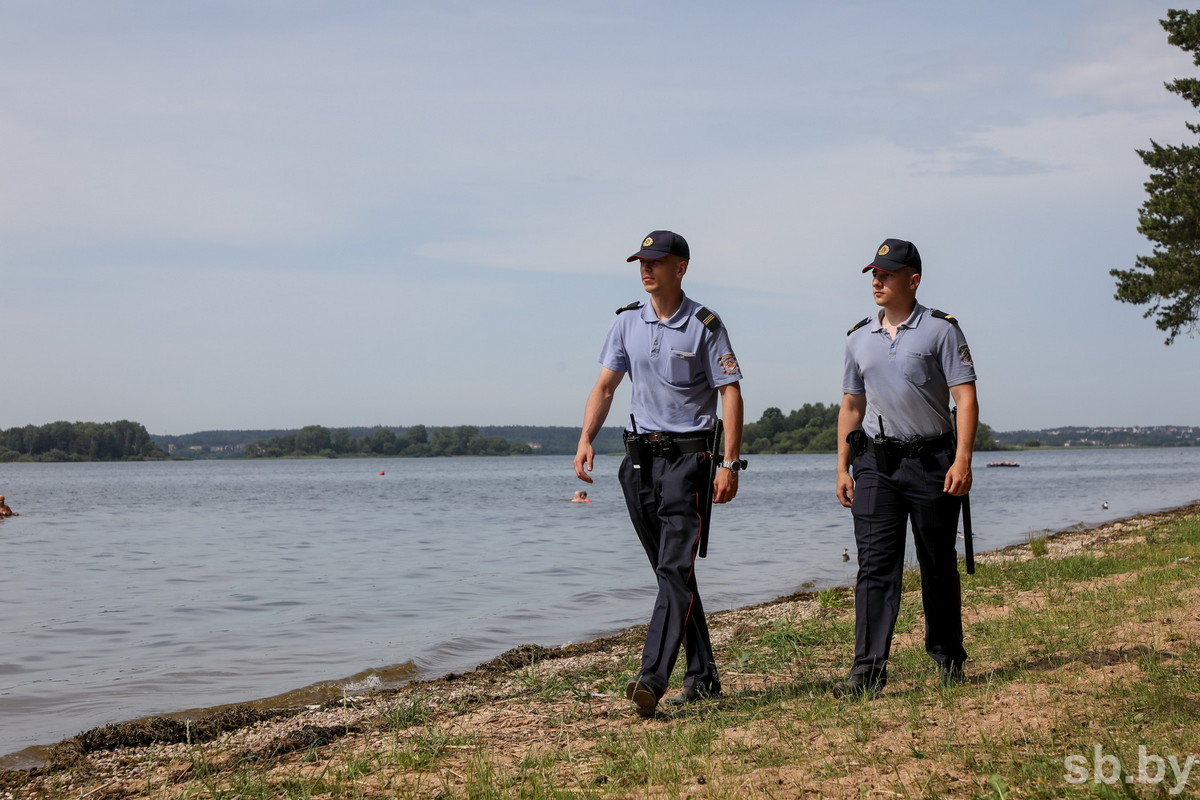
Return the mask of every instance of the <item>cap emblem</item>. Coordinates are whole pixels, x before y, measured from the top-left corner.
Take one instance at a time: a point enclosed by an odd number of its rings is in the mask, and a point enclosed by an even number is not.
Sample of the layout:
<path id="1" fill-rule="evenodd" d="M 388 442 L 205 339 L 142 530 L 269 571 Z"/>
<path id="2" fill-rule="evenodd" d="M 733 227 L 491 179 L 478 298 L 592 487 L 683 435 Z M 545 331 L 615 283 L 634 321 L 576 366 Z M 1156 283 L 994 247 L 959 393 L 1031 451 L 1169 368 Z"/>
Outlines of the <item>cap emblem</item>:
<path id="1" fill-rule="evenodd" d="M 654 242 L 653 238 L 648 236 L 643 242 L 642 245 L 643 248 L 647 248 L 651 246 Z"/>
<path id="2" fill-rule="evenodd" d="M 882 256 L 886 256 L 890 251 L 890 247 L 886 244 L 882 245 L 877 254 L 877 255 Z"/>

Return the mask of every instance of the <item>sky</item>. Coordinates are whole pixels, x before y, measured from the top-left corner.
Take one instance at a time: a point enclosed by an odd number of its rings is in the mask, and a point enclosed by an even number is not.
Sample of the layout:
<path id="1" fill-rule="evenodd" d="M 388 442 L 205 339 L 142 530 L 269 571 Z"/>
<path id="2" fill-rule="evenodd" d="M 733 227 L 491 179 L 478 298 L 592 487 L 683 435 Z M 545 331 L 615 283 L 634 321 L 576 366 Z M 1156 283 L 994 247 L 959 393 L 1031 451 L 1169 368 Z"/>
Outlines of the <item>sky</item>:
<path id="1" fill-rule="evenodd" d="M 1200 424 L 1200 340 L 1181 335 L 1171 347 L 1141 307 L 1116 302 L 1110 268 L 1128 268 L 1152 247 L 1136 230 L 1148 172 L 1135 149 L 1195 141 L 1196 110 L 1162 84 L 1200 72 L 1158 25 L 1169 6 L 1135 0 L 1017 0 L 1007 3 L 757 0 L 739 2 L 246 0 L 193 3 L 0 0 L 0 428 L 52 422 L 135 420 L 155 434 L 318 426 L 579 425 L 614 309 L 646 297 L 629 256 L 652 229 L 675 229 L 692 244 L 684 291 L 722 316 L 742 368 L 748 422 L 767 409 L 840 402 L 844 333 L 874 308 L 864 267 L 885 237 L 915 241 L 925 262 L 919 301 L 958 316 L 976 362 L 982 421 L 999 431 L 1065 426 Z M 626 380 L 608 422 L 623 425 L 629 404 Z"/>

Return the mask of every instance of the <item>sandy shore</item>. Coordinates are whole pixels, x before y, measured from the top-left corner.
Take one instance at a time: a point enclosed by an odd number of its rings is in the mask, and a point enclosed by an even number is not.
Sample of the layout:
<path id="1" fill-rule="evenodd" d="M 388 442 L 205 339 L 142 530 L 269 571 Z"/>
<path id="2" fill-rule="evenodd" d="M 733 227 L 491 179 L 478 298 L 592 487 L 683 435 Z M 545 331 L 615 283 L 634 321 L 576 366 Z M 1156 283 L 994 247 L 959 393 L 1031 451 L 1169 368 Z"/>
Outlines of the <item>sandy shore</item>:
<path id="1" fill-rule="evenodd" d="M 469 672 L 414 682 L 397 690 L 343 698 L 316 708 L 264 709 L 249 705 L 230 706 L 201 719 L 187 721 L 158 717 L 94 729 L 63 741 L 49 750 L 47 764 L 31 770 L 0 772 L 0 798 L 47 797 L 129 798 L 189 796 L 202 772 L 218 775 L 250 762 L 281 770 L 306 770 L 330 749 L 348 752 L 387 748 L 409 716 L 421 725 L 471 731 L 474 750 L 484 741 L 488 751 L 516 758 L 556 742 L 555 725 L 570 724 L 592 732 L 656 723 L 637 719 L 619 690 L 640 653 L 644 625 L 601 639 L 554 649 L 530 644 L 515 648 Z M 726 694 L 761 692 L 771 676 L 741 674 L 728 655 L 731 641 L 784 620 L 796 625 L 831 613 L 828 601 L 833 594 L 849 600 L 849 588 L 816 594 L 800 593 L 755 606 L 708 615 L 715 647 L 721 655 Z M 1178 520 L 1200 516 L 1200 504 L 1116 521 L 1087 530 L 1065 530 L 1046 537 L 1037 556 L 1052 558 L 1103 551 L 1107 545 Z M 1028 543 L 976 556 L 980 567 L 1035 558 Z M 437 768 L 440 790 L 414 796 L 458 797 L 453 761 Z M 851 654 L 831 651 L 818 666 L 831 681 L 841 677 Z M 897 646 L 910 642 L 920 633 L 899 632 Z M 197 766 L 197 747 L 204 753 L 204 770 Z M 569 676 L 552 691 L 555 675 Z M 594 676 L 588 682 L 579 681 L 578 675 Z M 843 601 L 840 615 L 850 614 Z"/>

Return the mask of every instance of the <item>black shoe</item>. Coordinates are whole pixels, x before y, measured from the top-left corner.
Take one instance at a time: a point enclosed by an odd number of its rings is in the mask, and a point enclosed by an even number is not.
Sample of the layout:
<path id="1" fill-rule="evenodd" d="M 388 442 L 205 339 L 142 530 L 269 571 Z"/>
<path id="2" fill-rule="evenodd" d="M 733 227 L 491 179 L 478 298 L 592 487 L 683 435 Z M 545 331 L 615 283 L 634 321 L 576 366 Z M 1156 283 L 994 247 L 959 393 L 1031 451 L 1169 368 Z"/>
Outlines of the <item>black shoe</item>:
<path id="1" fill-rule="evenodd" d="M 962 663 L 954 662 L 946 662 L 939 664 L 940 683 L 944 687 L 951 687 L 959 685 L 965 682 L 965 675 Z"/>
<path id="2" fill-rule="evenodd" d="M 843 681 L 833 684 L 832 691 L 835 697 L 862 697 L 870 699 L 878 695 L 886 684 L 886 678 L 875 676 L 856 674 Z"/>
<path id="3" fill-rule="evenodd" d="M 674 706 L 682 706 L 697 701 L 719 697 L 721 693 L 720 685 L 704 687 L 700 687 L 689 685 L 684 685 L 679 693 L 664 701 L 664 704 Z"/>
<path id="4" fill-rule="evenodd" d="M 662 693 L 658 692 L 637 678 L 626 684 L 626 697 L 635 704 L 638 714 L 643 717 L 649 718 L 655 715 L 657 705 Z"/>

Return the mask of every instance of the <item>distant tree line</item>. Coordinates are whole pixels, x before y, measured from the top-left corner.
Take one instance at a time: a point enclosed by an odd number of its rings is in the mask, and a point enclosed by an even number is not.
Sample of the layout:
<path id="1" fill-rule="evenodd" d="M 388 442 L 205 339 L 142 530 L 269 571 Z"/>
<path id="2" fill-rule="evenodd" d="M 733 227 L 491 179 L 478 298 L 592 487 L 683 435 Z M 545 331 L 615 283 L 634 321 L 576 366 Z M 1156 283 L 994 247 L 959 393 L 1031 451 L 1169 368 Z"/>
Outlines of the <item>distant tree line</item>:
<path id="1" fill-rule="evenodd" d="M 840 404 L 809 403 L 785 415 L 777 406 L 766 409 L 758 421 L 746 425 L 743 434 L 743 453 L 751 454 L 823 453 L 836 452 L 838 444 L 837 421 L 840 409 Z M 984 423 L 979 423 L 974 450 L 995 450 L 997 446 L 992 429 Z"/>
<path id="2" fill-rule="evenodd" d="M 207 453 L 205 457 L 265 457 L 383 455 L 426 457 L 472 455 L 574 455 L 580 428 L 570 426 L 410 427 L 356 427 L 331 429 L 315 425 L 298 430 L 210 431 L 177 436 L 151 436 L 141 424 L 124 420 L 106 423 L 60 421 L 41 426 L 28 425 L 0 431 L 0 462 L 25 461 L 106 461 L 168 458 L 165 446 L 216 448 L 220 453 Z M 980 422 L 975 450 L 999 450 L 1038 446 L 1161 447 L 1200 446 L 1200 426 L 1148 426 L 1095 428 L 1075 427 L 998 433 Z M 767 408 L 758 421 L 746 424 L 743 451 L 748 454 L 787 453 L 826 453 L 836 451 L 838 404 L 807 404 L 785 415 L 778 407 Z M 594 442 L 596 453 L 613 454 L 623 452 L 621 427 L 603 427 Z"/>
<path id="3" fill-rule="evenodd" d="M 510 441 L 536 444 L 535 453 L 545 455 L 574 455 L 577 449 L 581 431 L 579 426 L 495 426 L 480 428 L 483 435 L 499 435 Z M 624 430 L 619 426 L 605 426 L 599 431 L 592 446 L 597 454 L 621 453 L 624 449 L 622 434 Z"/>
<path id="4" fill-rule="evenodd" d="M 330 428 L 314 425 L 298 430 L 268 431 L 216 431 L 169 437 L 155 437 L 160 444 L 181 447 L 199 446 L 208 449 L 198 457 L 340 457 L 371 455 L 422 457 L 469 455 L 575 455 L 581 429 L 571 426 L 530 426 L 390 427 L 386 426 Z M 778 407 L 768 408 L 758 421 L 746 424 L 742 449 L 746 454 L 827 453 L 836 451 L 839 404 L 807 404 L 785 415 Z M 603 427 L 592 444 L 599 455 L 623 453 L 622 427 Z M 981 423 L 976 440 L 976 450 L 1000 449 L 989 426 Z M 248 434 L 269 434 L 250 441 Z"/>
<path id="5" fill-rule="evenodd" d="M 837 452 L 837 419 L 840 406 L 836 404 L 809 403 L 786 415 L 777 407 L 768 407 L 757 422 L 748 423 L 743 430 L 743 452 L 749 454 Z"/>
<path id="6" fill-rule="evenodd" d="M 1049 447 L 1185 447 L 1200 446 L 1200 426 L 1145 426 L 1123 427 L 1084 427 L 1072 426 L 1052 429 L 1011 431 L 997 434 L 997 440 L 1002 447 L 1026 448 Z"/>
<path id="7" fill-rule="evenodd" d="M 29 425 L 0 431 L 0 462 L 29 461 L 59 462 L 64 461 L 120 461 L 154 459 L 163 459 L 168 456 L 155 442 L 142 424 L 125 420 L 104 423 L 59 421 L 40 426 Z"/>
<path id="8" fill-rule="evenodd" d="M 316 424 L 291 433 L 251 443 L 245 447 L 245 457 L 302 457 L 309 456 L 328 457 L 370 455 L 421 457 L 529 455 L 534 451 L 528 444 L 511 442 L 502 436 L 484 436 L 473 426 L 428 429 L 423 425 L 411 426 L 398 436 L 392 428 L 378 427 L 366 435 L 355 437 L 349 428 L 330 429 Z"/>
<path id="9" fill-rule="evenodd" d="M 179 435 L 168 435 L 154 434 L 153 438 L 158 445 L 164 449 L 173 447 L 178 450 L 195 446 L 207 449 L 236 451 L 252 442 L 297 432 L 295 429 L 264 429 L 260 430 L 211 430 Z"/>
<path id="10" fill-rule="evenodd" d="M 217 430 L 178 435 L 155 435 L 154 440 L 165 449 L 173 449 L 173 455 L 188 458 L 218 458 L 306 456 L 392 455 L 417 456 L 441 455 L 453 445 L 460 444 L 463 438 L 458 428 L 417 426 L 364 426 L 328 428 L 330 444 L 326 449 L 321 425 L 303 429 L 245 430 Z M 568 426 L 468 426 L 473 432 L 466 438 L 474 440 L 468 446 L 468 455 L 495 454 L 501 449 L 495 439 L 501 439 L 514 446 L 501 454 L 574 455 L 581 429 Z M 621 427 L 604 427 L 593 444 L 597 453 L 617 453 L 623 450 Z M 311 450 L 314 442 L 318 445 L 317 451 Z M 297 436 L 302 447 L 296 448 Z"/>

